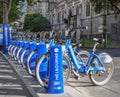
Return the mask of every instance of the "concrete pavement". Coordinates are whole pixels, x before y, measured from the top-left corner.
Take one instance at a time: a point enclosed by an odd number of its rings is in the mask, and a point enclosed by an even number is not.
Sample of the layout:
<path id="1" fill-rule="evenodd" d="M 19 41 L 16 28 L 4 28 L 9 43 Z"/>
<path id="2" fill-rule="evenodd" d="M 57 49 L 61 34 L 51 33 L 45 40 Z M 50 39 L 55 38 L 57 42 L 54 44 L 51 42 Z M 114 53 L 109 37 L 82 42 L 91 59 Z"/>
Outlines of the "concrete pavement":
<path id="1" fill-rule="evenodd" d="M 0 97 L 33 97 L 30 95 L 29 94 L 27 90 L 25 86 L 24 88 L 24 86 L 20 79 L 15 72 L 8 62 L 5 60 L 3 56 L 2 57 L 0 53 Z"/>
<path id="2" fill-rule="evenodd" d="M 21 67 L 21 65 L 20 65 L 10 57 L 7 56 L 7 57 L 10 61 L 13 66 L 19 74 L 18 74 L 23 81 L 24 79 L 25 84 L 25 88 L 26 87 L 30 90 L 33 95 L 33 97 L 37 97 L 35 96 L 34 95 L 35 94 L 36 94 L 40 97 L 119 97 L 120 95 L 119 90 L 120 92 L 120 49 L 99 49 L 100 53 L 101 51 L 108 52 L 113 58 L 113 59 L 115 66 L 115 70 L 112 78 L 109 83 L 103 86 L 93 86 L 93 85 L 89 79 L 89 77 L 87 76 L 85 76 L 79 80 L 77 80 L 71 77 L 71 78 L 68 83 L 69 84 L 65 86 L 65 93 L 61 94 L 47 94 L 46 90 L 40 86 L 37 82 L 35 78 L 31 77 L 26 71 L 26 70 Z M 89 51 L 90 51 L 90 49 L 86 49 Z M 3 96 L 3 97 L 7 97 L 6 96 Z M 11 96 L 7 96 L 8 97 L 10 97 Z M 15 97 L 17 97 L 16 95 Z"/>
<path id="3" fill-rule="evenodd" d="M 6 57 L 5 55 L 6 59 L 10 62 L 9 63 L 15 71 L 16 72 L 18 77 L 23 81 L 24 85 L 29 91 L 31 93 L 32 97 L 85 97 L 84 95 L 72 87 L 68 85 L 66 85 L 64 91 L 65 89 L 64 93 L 60 94 L 49 94 L 47 93 L 45 88 L 41 87 L 38 83 L 35 78 L 31 76 L 27 73 L 26 68 L 25 70 L 22 66 L 21 68 L 21 65 L 16 62 L 18 61 L 14 61 L 14 59 L 10 57 L 12 56 L 8 56 Z"/>

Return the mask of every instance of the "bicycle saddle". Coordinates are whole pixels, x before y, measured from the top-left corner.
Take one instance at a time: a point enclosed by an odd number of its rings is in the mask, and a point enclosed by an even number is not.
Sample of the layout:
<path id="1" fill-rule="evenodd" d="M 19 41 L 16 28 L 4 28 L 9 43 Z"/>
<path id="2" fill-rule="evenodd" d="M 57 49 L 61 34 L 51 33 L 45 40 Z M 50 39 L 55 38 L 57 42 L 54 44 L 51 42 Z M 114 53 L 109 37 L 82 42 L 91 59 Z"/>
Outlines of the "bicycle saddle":
<path id="1" fill-rule="evenodd" d="M 104 39 L 100 38 L 93 38 L 94 43 L 95 42 L 102 43 L 104 42 Z"/>
<path id="2" fill-rule="evenodd" d="M 81 43 L 75 43 L 77 44 L 73 43 L 72 42 L 72 46 L 73 48 L 77 47 L 81 47 Z"/>

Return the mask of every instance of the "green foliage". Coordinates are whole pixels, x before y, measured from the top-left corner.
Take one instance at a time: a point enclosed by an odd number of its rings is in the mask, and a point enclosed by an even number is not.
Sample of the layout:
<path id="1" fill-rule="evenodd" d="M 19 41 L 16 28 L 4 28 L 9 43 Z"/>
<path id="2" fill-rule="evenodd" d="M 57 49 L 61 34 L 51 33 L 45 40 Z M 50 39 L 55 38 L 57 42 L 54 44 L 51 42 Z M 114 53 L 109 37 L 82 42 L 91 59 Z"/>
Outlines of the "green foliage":
<path id="1" fill-rule="evenodd" d="M 22 14 L 22 13 L 17 7 L 18 2 L 15 0 L 13 0 L 11 7 L 11 9 L 9 15 L 9 21 L 10 23 L 16 21 L 18 18 L 19 20 L 19 18 Z"/>
<path id="2" fill-rule="evenodd" d="M 27 0 L 29 6 L 33 6 L 34 4 L 38 2 L 42 2 L 44 0 Z"/>
<path id="3" fill-rule="evenodd" d="M 21 15 L 22 15 L 21 11 L 17 8 L 18 2 L 18 0 L 12 0 L 12 4 L 10 5 L 11 7 L 9 15 L 8 14 L 9 19 L 9 23 L 16 21 L 20 16 Z M 4 22 L 3 21 L 3 17 L 2 8 L 2 2 L 0 2 L 0 23 Z M 9 5 L 9 0 L 8 1 L 8 7 Z M 22 1 L 24 0 L 21 0 Z M 20 1 L 20 0 L 19 0 L 19 1 Z"/>
<path id="4" fill-rule="evenodd" d="M 2 3 L 0 3 L 0 23 L 1 25 L 3 20 L 2 17 L 3 13 L 2 12 Z"/>
<path id="5" fill-rule="evenodd" d="M 42 31 L 49 30 L 50 24 L 50 22 L 44 17 L 40 14 L 38 13 L 34 13 L 36 14 L 29 14 L 25 16 L 24 27 L 25 30 L 30 30 L 34 32 Z"/>
<path id="6" fill-rule="evenodd" d="M 33 4 L 34 0 L 27 0 L 29 6 L 33 6 Z"/>
<path id="7" fill-rule="evenodd" d="M 102 10 L 107 10 L 109 12 L 111 10 L 115 12 L 117 14 L 119 14 L 120 12 L 120 8 L 118 6 L 120 2 L 120 0 L 90 0 L 90 2 L 91 2 L 93 7 L 95 11 L 96 12 L 100 12 Z"/>
<path id="8" fill-rule="evenodd" d="M 84 47 L 92 48 L 94 44 L 93 39 L 89 38 L 84 38 L 83 40 L 83 38 L 79 41 L 81 41 L 81 44 L 83 44 L 84 41 L 84 46 L 82 45 L 82 47 Z M 113 43 L 111 42 L 111 38 L 109 37 L 107 37 L 107 47 L 110 48 L 120 48 L 120 44 L 118 43 Z M 104 43 L 106 42 L 103 43 L 98 45 L 97 48 L 105 48 Z"/>

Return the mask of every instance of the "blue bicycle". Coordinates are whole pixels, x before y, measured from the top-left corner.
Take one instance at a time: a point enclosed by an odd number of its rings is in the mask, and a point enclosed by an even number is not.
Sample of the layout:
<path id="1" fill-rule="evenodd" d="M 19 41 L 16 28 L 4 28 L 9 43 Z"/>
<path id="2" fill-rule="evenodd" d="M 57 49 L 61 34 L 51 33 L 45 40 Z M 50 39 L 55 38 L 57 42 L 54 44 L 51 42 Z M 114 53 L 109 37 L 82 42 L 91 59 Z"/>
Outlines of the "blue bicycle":
<path id="1" fill-rule="evenodd" d="M 110 55 L 106 53 L 101 53 L 97 55 L 95 52 L 96 51 L 96 47 L 99 43 L 100 44 L 104 42 L 104 39 L 100 39 L 94 38 L 93 40 L 95 43 L 89 57 L 87 62 L 84 62 L 84 61 L 81 56 L 72 46 L 71 42 L 71 38 L 69 36 L 67 39 L 66 48 L 66 52 L 68 53 L 63 54 L 63 66 L 65 66 L 64 64 L 70 65 L 70 64 L 75 68 L 73 68 L 75 72 L 79 72 L 79 74 L 82 74 L 89 75 L 90 79 L 94 85 L 103 85 L 107 83 L 110 79 L 112 76 L 114 69 L 114 65 L 112 59 Z M 49 52 L 45 54 L 38 60 L 36 68 L 36 77 L 41 86 L 47 86 L 48 81 L 49 82 L 47 77 L 47 81 L 46 82 L 46 78 L 42 78 L 40 73 L 39 71 L 42 64 L 42 63 L 46 62 L 46 64 L 49 64 L 50 54 L 50 52 Z M 69 68 L 67 72 L 69 72 L 67 77 L 69 77 L 71 72 L 72 68 L 70 70 Z M 48 67 L 48 72 L 46 74 L 48 78 L 49 76 L 48 77 L 49 74 L 49 69 Z"/>
<path id="2" fill-rule="evenodd" d="M 43 54 L 46 52 L 48 52 L 42 49 L 44 49 L 48 50 L 51 45 L 54 45 L 54 39 L 52 38 L 50 38 L 49 43 L 45 44 L 45 40 L 44 42 L 45 39 L 46 41 L 45 36 L 50 36 L 48 34 L 48 32 L 43 32 L 45 33 L 40 32 L 42 33 L 37 33 L 40 34 L 40 40 L 39 38 L 40 43 L 37 43 L 37 48 L 30 53 L 27 58 L 27 66 L 26 67 L 29 74 L 33 76 L 35 75 L 35 69 L 37 61 L 42 55 Z M 50 33 L 49 34 L 54 33 L 52 32 Z"/>
<path id="3" fill-rule="evenodd" d="M 95 43 L 88 59 L 87 63 L 85 64 L 83 60 L 81 60 L 81 56 L 79 54 L 77 58 L 76 57 L 75 53 L 76 53 L 78 52 L 74 52 L 74 50 L 71 45 L 69 45 L 71 44 L 70 41 L 71 41 L 69 37 L 68 41 L 69 39 L 69 43 L 70 43 L 67 47 L 69 54 L 70 62 L 71 60 L 72 64 L 77 71 L 81 74 L 81 73 L 86 75 L 87 74 L 89 75 L 90 79 L 94 85 L 103 85 L 107 83 L 110 79 L 112 76 L 114 69 L 114 65 L 112 59 L 112 57 L 108 54 L 104 52 L 97 55 L 95 52 L 96 50 L 97 45 L 103 43 L 104 41 L 104 39 L 100 39 L 94 38 L 93 40 Z"/>
<path id="4" fill-rule="evenodd" d="M 50 57 L 50 53 L 48 50 L 48 52 L 39 58 L 37 62 L 36 67 L 35 73 L 37 80 L 41 86 L 46 87 L 47 87 L 48 83 L 49 73 L 49 63 Z M 69 41 L 68 39 L 66 43 L 63 43 L 65 41 L 62 41 L 62 45 L 62 49 L 64 53 L 63 54 L 63 59 L 62 63 L 63 67 L 63 74 L 64 82 L 65 84 L 68 80 L 71 74 L 72 71 L 76 77 L 77 76 L 78 78 L 78 73 L 70 66 L 72 66 L 70 62 L 68 57 L 67 56 L 69 53 L 67 49 L 67 47 L 69 44 L 70 46 Z M 75 54 L 77 58 L 77 55 L 82 54 L 80 55 L 84 55 L 84 59 L 82 56 L 81 59 L 84 60 L 86 58 L 88 58 L 89 52 L 88 52 L 84 50 L 80 50 L 79 52 Z M 41 67 L 45 66 L 45 65 L 47 66 L 47 70 L 44 72 L 41 71 Z M 78 46 L 78 44 L 74 44 L 74 49 L 76 52 L 75 47 Z M 71 45 L 73 45 L 72 42 Z"/>

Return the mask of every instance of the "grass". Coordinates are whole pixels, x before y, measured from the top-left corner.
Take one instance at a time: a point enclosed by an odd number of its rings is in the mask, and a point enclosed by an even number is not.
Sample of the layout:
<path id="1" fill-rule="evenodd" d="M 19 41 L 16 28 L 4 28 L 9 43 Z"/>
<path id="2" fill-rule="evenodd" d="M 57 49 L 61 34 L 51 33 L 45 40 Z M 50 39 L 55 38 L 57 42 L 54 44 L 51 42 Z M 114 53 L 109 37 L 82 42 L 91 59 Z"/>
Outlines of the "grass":
<path id="1" fill-rule="evenodd" d="M 93 47 L 94 43 L 92 39 L 89 39 L 85 38 L 87 39 L 82 39 L 80 40 L 82 44 L 82 47 Z M 120 48 L 120 43 L 112 43 L 110 39 L 108 37 L 107 42 L 107 48 Z M 98 44 L 98 48 L 105 48 L 105 42 L 99 45 Z"/>

